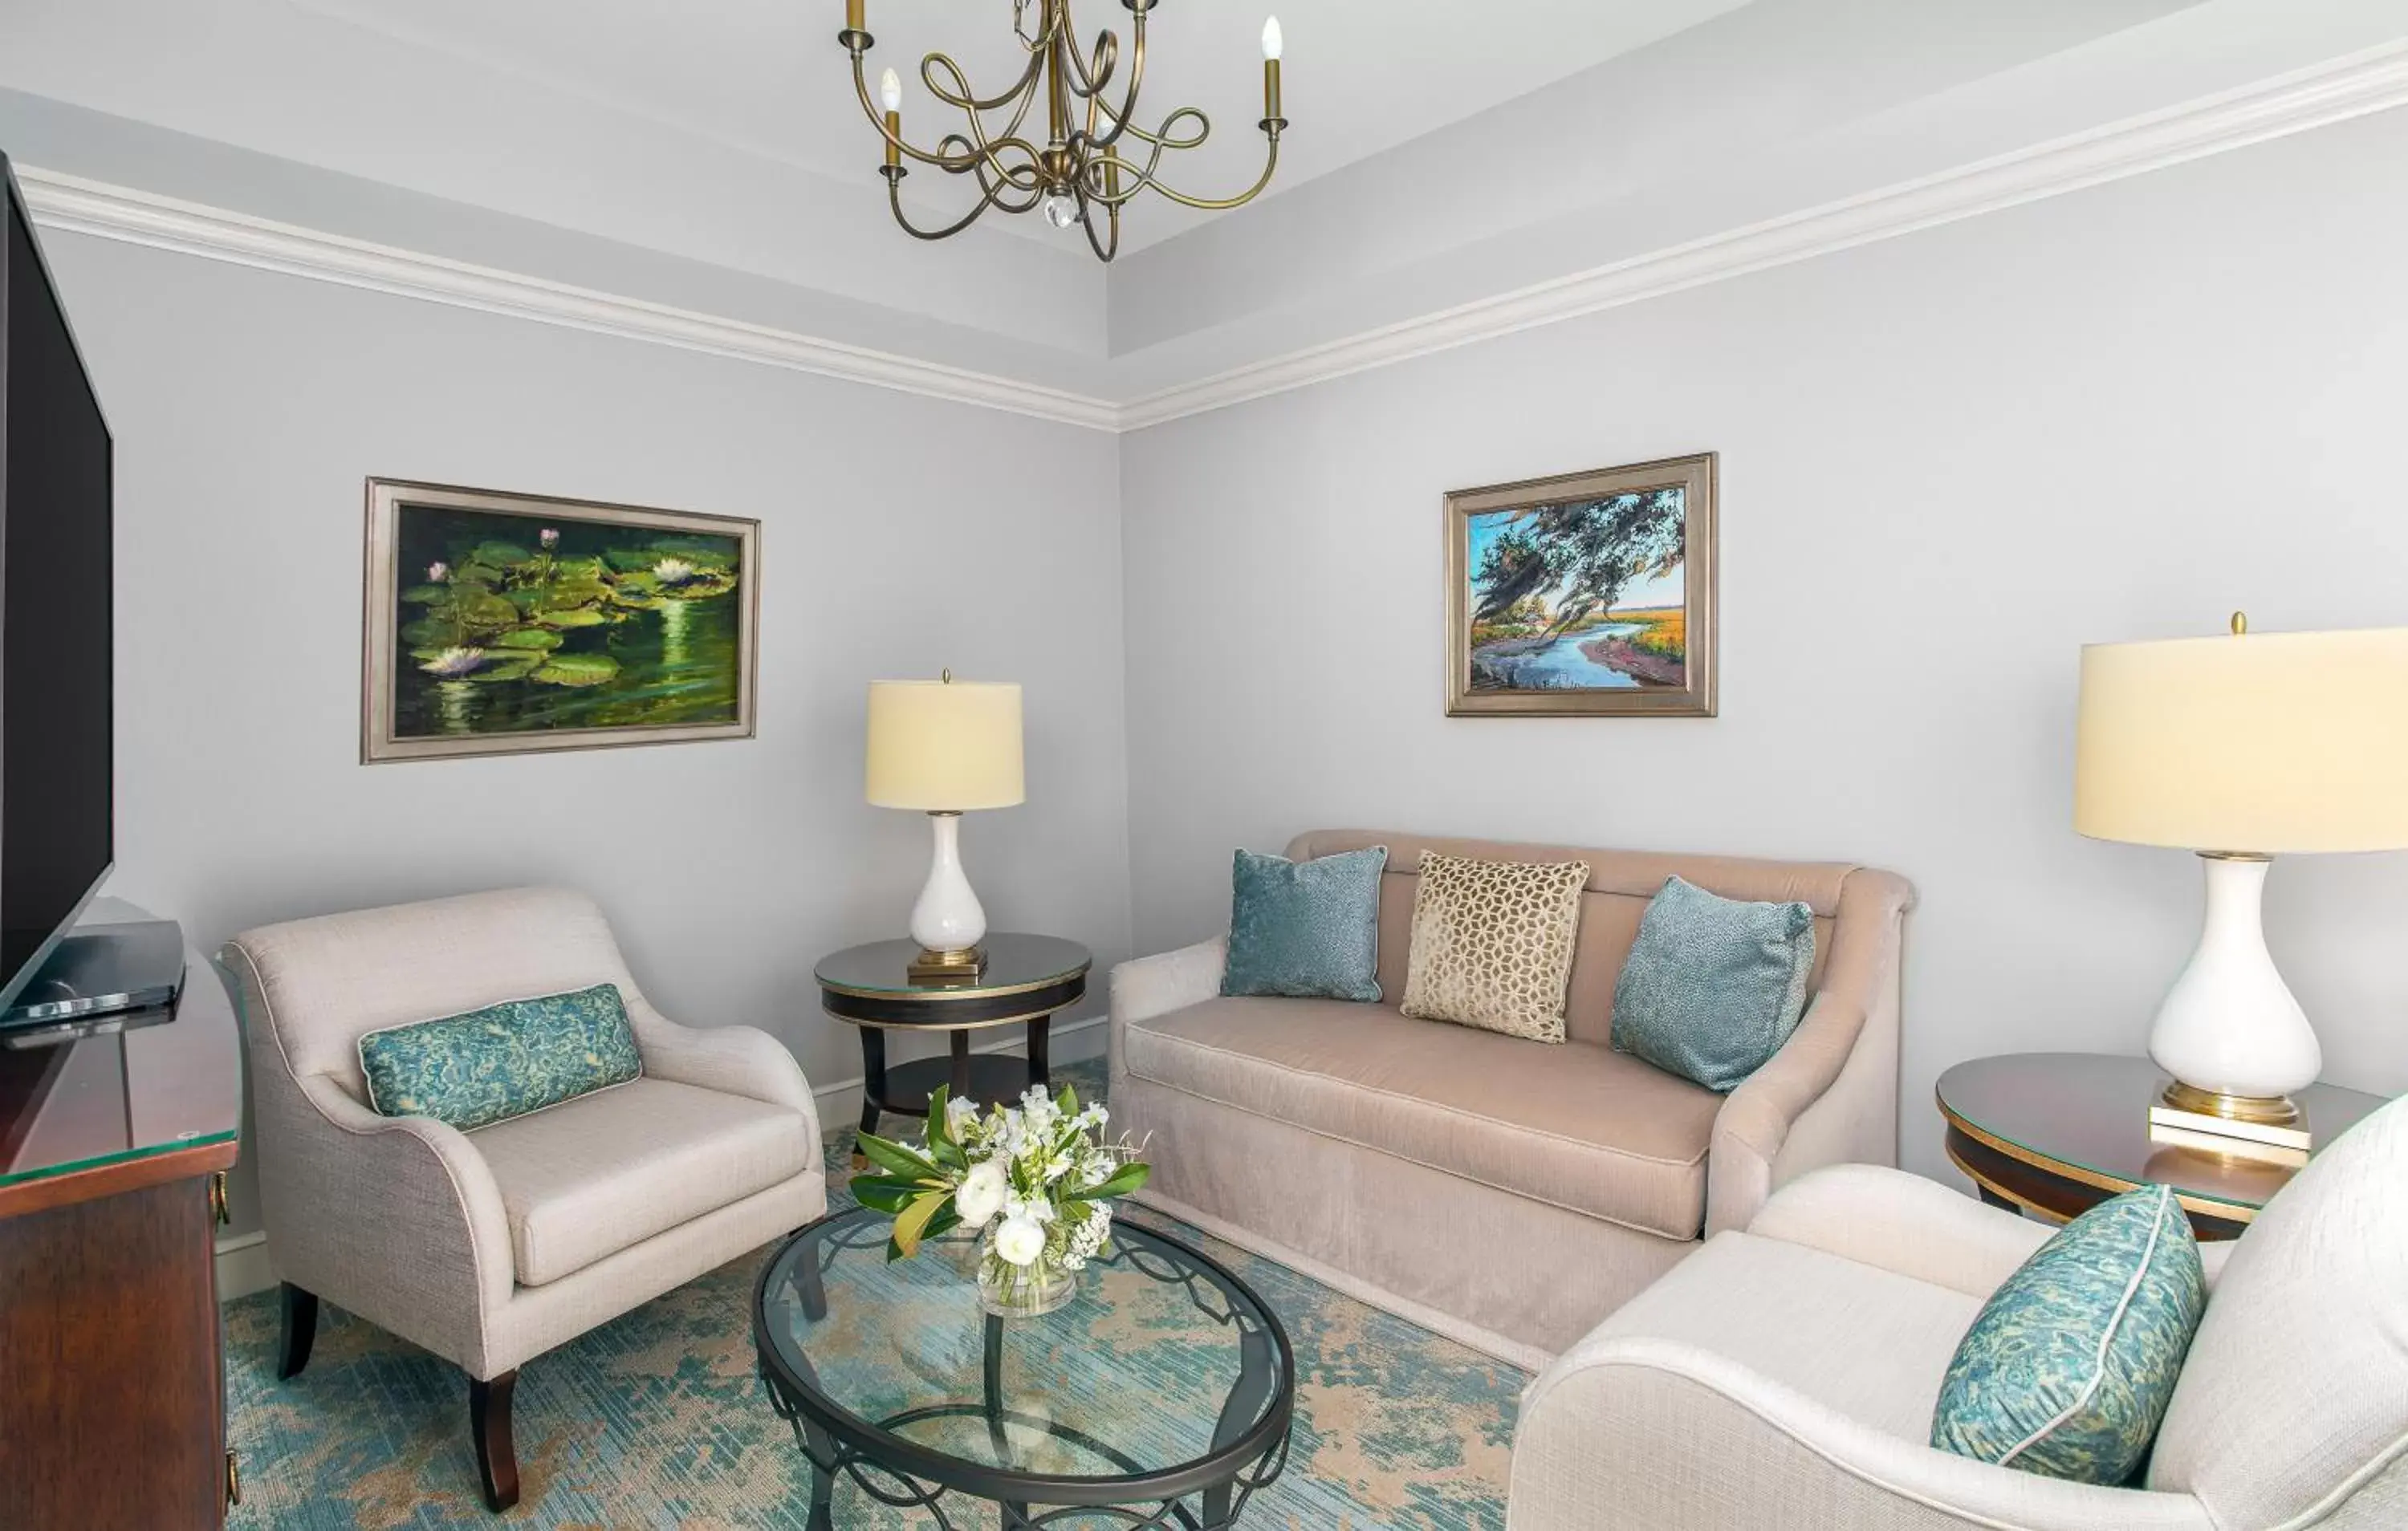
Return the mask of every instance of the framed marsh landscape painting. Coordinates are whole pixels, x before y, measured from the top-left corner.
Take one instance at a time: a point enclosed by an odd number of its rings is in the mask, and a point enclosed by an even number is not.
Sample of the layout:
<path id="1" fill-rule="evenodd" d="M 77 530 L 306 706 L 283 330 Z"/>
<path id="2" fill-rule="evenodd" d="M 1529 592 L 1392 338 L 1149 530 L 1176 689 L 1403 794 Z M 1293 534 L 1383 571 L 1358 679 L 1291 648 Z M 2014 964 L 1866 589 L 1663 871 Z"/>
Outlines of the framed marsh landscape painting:
<path id="1" fill-rule="evenodd" d="M 1445 500 L 1447 549 L 1447 709 L 1450 715 L 1713 716 L 1714 710 L 1716 457 L 1706 454 L 1450 494 Z"/>
<path id="2" fill-rule="evenodd" d="M 759 523 L 755 521 L 375 479 L 367 482 L 363 761 L 369 762 L 751 737 L 754 724 Z"/>

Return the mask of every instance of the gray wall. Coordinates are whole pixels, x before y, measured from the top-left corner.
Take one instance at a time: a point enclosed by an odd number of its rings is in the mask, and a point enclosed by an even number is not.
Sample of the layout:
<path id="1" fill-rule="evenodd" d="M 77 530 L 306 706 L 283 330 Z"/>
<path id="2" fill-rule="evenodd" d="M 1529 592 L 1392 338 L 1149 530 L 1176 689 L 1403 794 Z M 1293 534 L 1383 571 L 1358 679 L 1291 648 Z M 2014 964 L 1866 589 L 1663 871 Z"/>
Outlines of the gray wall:
<path id="1" fill-rule="evenodd" d="M 809 974 L 816 955 L 851 941 L 900 934 L 929 854 L 925 821 L 861 802 L 863 694 L 870 678 L 957 671 L 1025 684 L 1030 803 L 969 821 L 965 854 L 995 923 L 1073 935 L 1111 961 L 1128 951 L 1119 548 L 1111 436 L 801 375 L 50 232 L 44 238 L 118 439 L 120 870 L 110 891 L 181 921 L 204 949 L 257 922 L 512 883 L 550 880 L 584 888 L 604 903 L 646 991 L 667 1014 L 698 1024 L 751 1023 L 779 1035 L 819 1085 L 859 1076 L 854 1035 L 820 1016 Z M 758 738 L 745 741 L 365 767 L 357 763 L 363 479 L 373 473 L 760 518 L 764 524 Z M 238 1182 L 236 1231 L 253 1221 Z"/>
<path id="2" fill-rule="evenodd" d="M 1924 897 L 1910 936 L 1901 1111 L 1909 1166 L 1945 1175 L 1929 1089 L 1941 1069 L 1966 1056 L 2033 1049 L 2139 1052 L 2156 1002 L 2197 935 L 2199 872 L 2186 854 L 2084 841 L 2069 828 L 2077 645 L 2213 631 L 2239 606 L 2264 630 L 2407 623 L 2408 339 L 2408 203 L 2395 193 L 2408 116 L 2396 113 L 1158 427 L 1123 442 L 1135 937 L 1159 950 L 1223 927 L 1229 847 L 1272 848 L 1307 826 L 1354 824 L 1593 844 L 1857 860 L 1911 875 Z M 1441 494 L 1448 489 L 1709 450 L 1722 457 L 1722 717 L 1713 721 L 1445 719 L 1441 712 Z M 2397 959 L 2408 921 L 2408 856 L 2294 858 L 2273 872 L 2270 939 L 2326 1043 L 2329 1078 L 2386 1092 L 2408 1089 L 2408 974 Z"/>

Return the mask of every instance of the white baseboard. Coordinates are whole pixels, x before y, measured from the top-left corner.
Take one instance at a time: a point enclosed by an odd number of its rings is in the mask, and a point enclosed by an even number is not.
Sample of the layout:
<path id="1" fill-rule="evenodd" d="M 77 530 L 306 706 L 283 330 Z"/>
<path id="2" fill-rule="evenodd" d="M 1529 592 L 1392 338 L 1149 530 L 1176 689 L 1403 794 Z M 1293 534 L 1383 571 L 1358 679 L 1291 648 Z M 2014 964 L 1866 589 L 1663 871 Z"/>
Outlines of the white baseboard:
<path id="1" fill-rule="evenodd" d="M 278 1283 L 264 1231 L 255 1231 L 221 1239 L 216 1245 L 217 1287 L 221 1303 L 270 1290 Z M 1051 1059 L 1057 1064 L 1078 1062 L 1104 1055 L 1108 1036 L 1105 1016 L 1099 1015 L 1055 1025 L 1052 1030 Z M 856 1077 L 813 1090 L 824 1126 L 853 1121 L 859 1112 L 864 1080 Z M 1016 1037 L 973 1049 L 980 1053 L 1015 1052 L 1024 1047 L 1023 1039 Z"/>
<path id="2" fill-rule="evenodd" d="M 225 1302 L 266 1291 L 278 1283 L 269 1257 L 264 1230 L 221 1238 L 214 1247 L 219 1301 Z"/>

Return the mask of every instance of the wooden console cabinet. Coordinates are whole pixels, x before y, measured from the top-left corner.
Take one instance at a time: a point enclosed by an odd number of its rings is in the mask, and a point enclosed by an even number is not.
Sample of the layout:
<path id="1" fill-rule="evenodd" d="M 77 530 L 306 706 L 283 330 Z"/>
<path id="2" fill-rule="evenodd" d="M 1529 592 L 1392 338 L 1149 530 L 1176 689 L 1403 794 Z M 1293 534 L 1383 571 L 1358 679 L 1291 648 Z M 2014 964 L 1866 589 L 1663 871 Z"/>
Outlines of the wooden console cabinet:
<path id="1" fill-rule="evenodd" d="M 35 1531 L 166 1531 L 220 1527 L 236 1479 L 225 1438 L 213 1242 L 223 1213 L 224 1172 L 236 1162 L 242 1052 L 234 1011 L 207 961 L 189 951 L 183 997 L 173 1020 L 40 1047 L 11 1049 L 0 1033 L 0 1527 Z M 122 905 L 96 909 L 94 920 L 131 916 Z"/>

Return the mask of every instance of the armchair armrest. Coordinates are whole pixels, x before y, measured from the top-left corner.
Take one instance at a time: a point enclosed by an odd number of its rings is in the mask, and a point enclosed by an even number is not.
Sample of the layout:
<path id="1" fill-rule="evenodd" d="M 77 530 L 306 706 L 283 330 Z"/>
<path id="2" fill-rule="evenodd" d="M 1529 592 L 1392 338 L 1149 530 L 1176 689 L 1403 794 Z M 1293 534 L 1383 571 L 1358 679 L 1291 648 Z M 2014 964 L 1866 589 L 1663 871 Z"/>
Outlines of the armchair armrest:
<path id="1" fill-rule="evenodd" d="M 1226 962 L 1227 939 L 1223 937 L 1195 945 L 1116 965 L 1110 975 L 1110 1009 L 1115 1032 L 1125 1023 L 1168 1013 L 1217 996 Z"/>
<path id="2" fill-rule="evenodd" d="M 656 1078 L 788 1108 L 805 1117 L 812 1142 L 819 1139 L 820 1123 L 814 1097 L 797 1061 L 782 1044 L 765 1031 L 750 1026 L 690 1027 L 667 1020 L 639 997 L 630 997 L 627 1008 L 646 1073 Z"/>
<path id="3" fill-rule="evenodd" d="M 1903 916 L 1913 902 L 1912 886 L 1895 875 L 1861 868 L 1850 873 L 1842 889 L 1821 987 L 1795 1032 L 1772 1058 L 1727 1096 L 1717 1115 L 1710 1147 L 1705 1235 L 1745 1226 L 1780 1181 L 1823 1165 L 1853 1161 L 1897 1162 L 1897 1052 Z M 1801 1131 L 1813 1113 L 1814 1132 Z"/>
<path id="4" fill-rule="evenodd" d="M 1877 1166 L 1849 1165 L 1818 1169 L 1779 1189 L 1749 1224 L 1746 1232 L 1815 1249 L 1985 1299 L 2056 1231 L 2052 1227 L 1982 1203 L 1921 1176 Z"/>
<path id="5" fill-rule="evenodd" d="M 1700 1531 L 1740 1525 L 1772 1531 L 1866 1524 L 1903 1531 L 1985 1527 L 2037 1531 L 2209 1531 L 2214 1524 L 2192 1495 L 2071 1483 L 1973 1461 L 1873 1429 L 1720 1354 L 1674 1340 L 1627 1334 L 1593 1337 L 1556 1360 L 1525 1395 L 1512 1462 L 1508 1531 Z"/>
<path id="6" fill-rule="evenodd" d="M 486 1379 L 517 1363 L 488 1352 L 492 1318 L 509 1301 L 516 1282 L 509 1223 L 500 1192 L 481 1156 L 459 1130 L 429 1117 L 383 1117 L 358 1101 L 330 1076 L 282 1077 L 260 1091 L 259 1106 L 278 1112 L 269 1233 L 276 1262 L 299 1283 Z"/>

